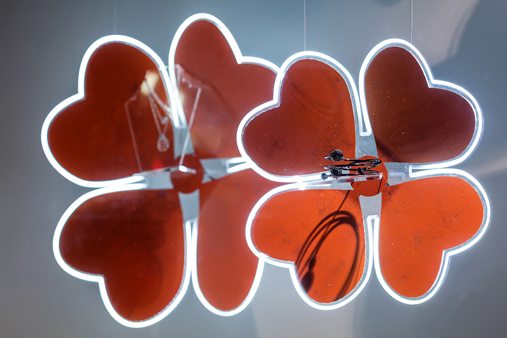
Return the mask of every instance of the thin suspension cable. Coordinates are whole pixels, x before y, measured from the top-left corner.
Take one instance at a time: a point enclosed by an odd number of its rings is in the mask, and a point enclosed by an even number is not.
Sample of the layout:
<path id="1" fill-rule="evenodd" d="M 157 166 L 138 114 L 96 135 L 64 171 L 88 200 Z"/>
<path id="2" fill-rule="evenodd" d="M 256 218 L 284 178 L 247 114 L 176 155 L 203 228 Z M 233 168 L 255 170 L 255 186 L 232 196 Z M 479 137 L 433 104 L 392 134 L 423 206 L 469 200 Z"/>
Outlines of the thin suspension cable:
<path id="1" fill-rule="evenodd" d="M 413 43 L 413 0 L 410 0 L 410 41 L 412 45 Z"/>
<path id="2" fill-rule="evenodd" d="M 118 14 L 117 9 L 117 4 L 116 0 L 113 4 L 113 34 L 117 34 L 117 18 Z"/>
<path id="3" fill-rule="evenodd" d="M 303 42 L 304 48 L 303 48 L 306 52 L 307 48 L 307 24 L 306 5 L 306 0 L 303 0 L 303 31 L 304 29 L 303 36 Z"/>

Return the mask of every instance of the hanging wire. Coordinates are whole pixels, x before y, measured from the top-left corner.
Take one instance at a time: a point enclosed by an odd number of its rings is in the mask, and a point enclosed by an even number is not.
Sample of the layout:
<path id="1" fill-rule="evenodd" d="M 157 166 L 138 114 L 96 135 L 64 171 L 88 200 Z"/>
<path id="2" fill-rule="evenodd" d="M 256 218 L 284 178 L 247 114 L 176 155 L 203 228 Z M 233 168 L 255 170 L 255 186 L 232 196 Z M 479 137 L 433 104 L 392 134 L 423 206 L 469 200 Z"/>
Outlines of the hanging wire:
<path id="1" fill-rule="evenodd" d="M 307 48 L 307 24 L 306 5 L 306 0 L 303 0 L 303 42 L 304 48 L 303 48 L 306 52 Z"/>
<path id="2" fill-rule="evenodd" d="M 117 9 L 117 3 L 118 2 L 114 1 L 113 6 L 113 34 L 117 34 L 117 18 L 118 14 Z"/>
<path id="3" fill-rule="evenodd" d="M 201 87 L 197 87 L 196 96 L 195 96 L 191 114 L 185 138 L 181 156 L 180 158 L 179 165 L 180 168 L 184 167 L 184 161 L 189 144 L 190 140 L 190 132 L 193 125 L 199 102 L 201 94 L 202 89 Z"/>
<path id="4" fill-rule="evenodd" d="M 410 43 L 413 44 L 413 15 L 414 14 L 413 7 L 413 0 L 410 0 Z"/>
<path id="5" fill-rule="evenodd" d="M 137 146 L 137 142 L 133 125 L 131 118 L 130 112 L 130 108 L 129 106 L 131 102 L 135 101 L 138 97 L 138 95 L 139 91 L 136 91 L 136 92 L 133 97 L 132 97 L 124 103 L 124 109 L 126 114 L 132 143 L 135 157 L 139 172 L 142 172 L 143 170 L 141 163 L 140 157 L 139 150 Z"/>

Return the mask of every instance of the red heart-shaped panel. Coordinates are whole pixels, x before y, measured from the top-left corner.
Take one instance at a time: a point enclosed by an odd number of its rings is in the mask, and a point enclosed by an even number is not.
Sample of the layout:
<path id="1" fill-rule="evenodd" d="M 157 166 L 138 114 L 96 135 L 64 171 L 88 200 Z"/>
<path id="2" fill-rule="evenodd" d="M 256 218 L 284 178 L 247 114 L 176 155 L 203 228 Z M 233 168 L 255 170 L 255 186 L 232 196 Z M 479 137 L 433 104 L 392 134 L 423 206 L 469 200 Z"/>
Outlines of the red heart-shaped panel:
<path id="1" fill-rule="evenodd" d="M 72 174 L 82 179 L 93 181 L 111 180 L 126 177 L 138 172 L 167 166 L 173 162 L 173 133 L 170 119 L 160 103 L 169 104 L 163 78 L 157 64 L 146 52 L 135 46 L 124 42 L 114 41 L 102 44 L 93 51 L 86 65 L 84 80 L 84 97 L 68 106 L 58 113 L 50 123 L 48 131 L 48 141 L 51 152 L 60 165 Z"/>
<path id="2" fill-rule="evenodd" d="M 482 225 L 484 212 L 483 204 L 476 190 L 468 182 L 461 178 L 450 176 L 443 176 L 416 180 L 390 187 L 382 194 L 382 211 L 379 236 L 379 256 L 382 275 L 390 287 L 400 295 L 408 298 L 421 297 L 431 289 L 439 275 L 444 250 L 451 249 L 468 241 L 476 234 Z"/>
<path id="3" fill-rule="evenodd" d="M 289 66 L 282 81 L 280 91 L 279 106 L 270 108 L 255 116 L 247 122 L 244 128 L 242 138 L 246 152 L 259 167 L 271 174 L 286 176 L 312 174 L 322 172 L 325 164 L 324 157 L 335 148 L 341 149 L 346 157 L 353 158 L 355 154 L 355 138 L 354 111 L 348 84 L 339 72 L 327 63 L 313 59 L 299 59 Z"/>
<path id="4" fill-rule="evenodd" d="M 268 191 L 276 185 L 260 176 L 252 170 L 245 170 L 207 183 L 202 186 L 199 193 L 200 203 L 198 237 L 196 252 L 197 258 L 197 267 L 199 285 L 207 300 L 215 307 L 223 311 L 230 311 L 241 305 L 247 297 L 252 287 L 257 272 L 258 260 L 248 247 L 245 236 L 245 226 L 250 211 L 258 200 Z M 232 196 L 241 196 L 241 198 L 236 198 Z"/>
<path id="5" fill-rule="evenodd" d="M 61 255 L 66 264 L 78 271 L 90 274 L 103 276 L 109 299 L 116 312 L 125 319 L 131 321 L 143 321 L 149 319 L 164 310 L 172 301 L 180 289 L 183 280 L 185 261 L 185 245 L 182 214 L 177 192 L 170 190 L 131 190 L 104 194 L 87 200 L 75 210 L 65 224 L 60 236 L 59 246 Z"/>
<path id="6" fill-rule="evenodd" d="M 263 204 L 253 219 L 251 234 L 253 243 L 259 251 L 274 259 L 294 263 L 299 282 L 310 298 L 319 303 L 330 303 L 338 301 L 352 292 L 358 284 L 365 270 L 365 239 L 362 215 L 357 194 L 353 192 L 333 189 L 310 189 L 308 190 L 288 190 L 275 195 Z"/>
<path id="7" fill-rule="evenodd" d="M 413 54 L 405 48 L 399 47 L 389 47 L 380 51 L 371 61 L 367 68 L 364 80 L 367 108 L 380 158 L 387 162 L 401 162 L 412 163 L 435 162 L 449 160 L 458 156 L 467 148 L 473 138 L 476 122 L 476 118 L 473 106 L 467 99 L 455 90 L 434 87 L 430 85 L 421 65 Z"/>
<path id="8" fill-rule="evenodd" d="M 246 113 L 255 107 L 271 99 L 275 76 L 274 69 L 268 67 L 264 64 L 249 61 L 240 63 L 237 59 L 230 44 L 236 42 L 228 40 L 214 22 L 206 20 L 198 20 L 193 22 L 185 29 L 176 46 L 174 65 L 182 104 L 191 136 L 195 152 L 200 158 L 240 157 L 236 144 L 236 131 L 240 122 Z"/>

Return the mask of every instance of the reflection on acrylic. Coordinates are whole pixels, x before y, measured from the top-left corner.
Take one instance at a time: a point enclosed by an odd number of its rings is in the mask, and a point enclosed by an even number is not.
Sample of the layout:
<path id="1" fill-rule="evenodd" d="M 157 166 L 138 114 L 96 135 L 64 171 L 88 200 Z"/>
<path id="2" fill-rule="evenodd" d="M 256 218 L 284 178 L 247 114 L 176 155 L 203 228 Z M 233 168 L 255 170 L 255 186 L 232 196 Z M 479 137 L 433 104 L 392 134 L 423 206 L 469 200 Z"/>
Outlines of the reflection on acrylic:
<path id="1" fill-rule="evenodd" d="M 352 190 L 322 189 L 282 191 L 258 210 L 252 230 L 252 241 L 259 251 L 278 261 L 293 262 L 301 286 L 310 298 L 320 303 L 330 303 L 342 298 L 351 292 L 360 281 L 365 269 L 365 238 L 363 221 L 357 197 Z"/>
<path id="2" fill-rule="evenodd" d="M 167 149 L 172 146 L 173 134 L 172 128 L 168 128 L 168 117 L 164 110 L 158 109 L 152 112 L 151 105 L 157 105 L 154 98 L 161 102 L 168 102 L 166 87 L 157 63 L 141 49 L 125 41 L 103 41 L 90 55 L 83 76 L 85 97 L 69 105 L 61 112 L 55 115 L 48 127 L 48 144 L 51 149 L 51 154 L 60 165 L 72 175 L 88 181 L 104 181 L 127 177 L 140 172 L 170 166 L 173 157 L 172 152 L 166 153 Z M 160 139 L 165 140 L 164 151 L 160 151 L 158 144 Z"/>
<path id="3" fill-rule="evenodd" d="M 257 258 L 248 248 L 244 234 L 244 229 L 249 211 L 260 197 L 276 185 L 257 175 L 245 165 L 235 142 L 236 131 L 240 122 L 249 110 L 270 99 L 277 67 L 262 59 L 242 56 L 232 36 L 222 23 L 207 15 L 203 20 L 188 19 L 177 32 L 169 54 L 170 76 L 178 91 L 176 99 L 178 118 L 185 133 L 179 161 L 183 163 L 190 153 L 205 166 L 206 175 L 198 188 L 198 197 L 194 202 L 199 204 L 198 221 L 194 224 L 192 232 L 192 283 L 199 298 L 208 309 L 219 315 L 232 315 L 239 312 L 250 302 L 258 283 L 258 270 L 262 269 Z M 222 166 L 222 172 L 213 170 L 217 164 Z"/>

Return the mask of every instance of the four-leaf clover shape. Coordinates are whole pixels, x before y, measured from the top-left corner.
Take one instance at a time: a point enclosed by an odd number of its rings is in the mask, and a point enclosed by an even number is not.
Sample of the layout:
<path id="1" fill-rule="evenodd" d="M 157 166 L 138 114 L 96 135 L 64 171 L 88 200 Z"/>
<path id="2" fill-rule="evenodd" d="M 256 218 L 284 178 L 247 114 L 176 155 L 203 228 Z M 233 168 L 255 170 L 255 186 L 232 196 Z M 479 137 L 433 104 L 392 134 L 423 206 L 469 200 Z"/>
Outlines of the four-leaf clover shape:
<path id="1" fill-rule="evenodd" d="M 479 240 L 489 224 L 490 208 L 486 193 L 477 180 L 462 170 L 448 168 L 464 161 L 476 147 L 481 135 L 483 123 L 480 109 L 475 99 L 464 89 L 454 84 L 434 79 L 424 58 L 410 43 L 393 38 L 377 45 L 367 56 L 361 68 L 359 79 L 359 93 L 350 74 L 340 63 L 322 53 L 304 52 L 293 55 L 282 66 L 277 76 L 272 100 L 251 111 L 238 128 L 237 141 L 241 152 L 256 172 L 272 181 L 290 183 L 273 189 L 260 199 L 249 216 L 246 233 L 250 248 L 260 259 L 289 269 L 295 288 L 304 301 L 317 309 L 333 309 L 350 302 L 364 287 L 374 270 L 383 288 L 396 300 L 409 304 L 418 304 L 430 298 L 443 283 L 451 256 L 467 249 Z M 326 172 L 333 167 L 329 160 L 334 151 L 335 159 L 375 160 L 381 164 L 373 169 L 341 166 L 336 171 Z"/>
<path id="2" fill-rule="evenodd" d="M 118 35 L 101 38 L 87 50 L 79 72 L 78 93 L 60 103 L 49 114 L 42 128 L 42 145 L 51 164 L 66 178 L 83 187 L 96 188 L 77 199 L 64 213 L 56 228 L 53 244 L 56 260 L 65 271 L 80 279 L 97 282 L 106 308 L 116 320 L 127 326 L 142 327 L 154 324 L 169 314 L 180 302 L 191 281 L 201 303 L 215 314 L 227 316 L 238 313 L 248 305 L 258 287 L 265 262 L 289 268 L 296 290 L 309 305 L 321 309 L 332 309 L 350 302 L 362 289 L 374 270 L 385 291 L 400 301 L 414 305 L 430 298 L 443 283 L 451 256 L 465 250 L 479 240 L 489 223 L 489 202 L 481 185 L 466 171 L 448 168 L 464 161 L 476 147 L 482 131 L 482 115 L 476 100 L 460 86 L 434 79 L 424 59 L 412 45 L 401 40 L 387 40 L 372 49 L 360 70 L 359 93 L 350 75 L 340 63 L 321 53 L 301 52 L 290 57 L 280 69 L 264 59 L 243 56 L 229 31 L 218 19 L 202 13 L 188 18 L 179 28 L 170 47 L 168 68 L 150 48 L 135 39 Z M 333 164 L 324 157 L 337 148 L 342 157 L 381 163 L 374 170 L 326 172 Z"/>
<path id="3" fill-rule="evenodd" d="M 190 282 L 203 305 L 216 314 L 228 316 L 239 312 L 249 303 L 258 285 L 263 264 L 248 248 L 243 232 L 249 211 L 261 196 L 276 185 L 251 171 L 240 156 L 235 140 L 237 127 L 247 112 L 270 98 L 277 67 L 265 60 L 243 56 L 231 34 L 221 21 L 210 15 L 198 14 L 187 19 L 180 27 L 171 44 L 168 67 L 149 47 L 134 39 L 118 35 L 104 37 L 93 43 L 84 56 L 79 73 L 79 93 L 63 101 L 50 112 L 43 125 L 42 144 L 50 163 L 66 178 L 79 185 L 95 189 L 81 196 L 65 211 L 56 228 L 53 243 L 54 254 L 60 266 L 72 276 L 99 284 L 101 296 L 108 311 L 121 324 L 132 327 L 142 327 L 154 324 L 169 314 L 183 298 Z"/>

